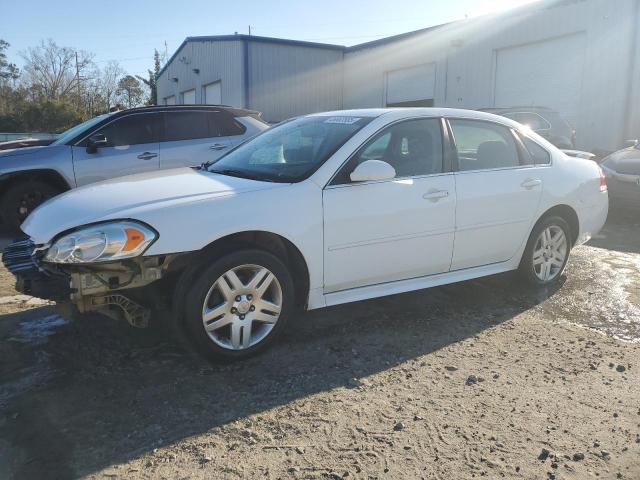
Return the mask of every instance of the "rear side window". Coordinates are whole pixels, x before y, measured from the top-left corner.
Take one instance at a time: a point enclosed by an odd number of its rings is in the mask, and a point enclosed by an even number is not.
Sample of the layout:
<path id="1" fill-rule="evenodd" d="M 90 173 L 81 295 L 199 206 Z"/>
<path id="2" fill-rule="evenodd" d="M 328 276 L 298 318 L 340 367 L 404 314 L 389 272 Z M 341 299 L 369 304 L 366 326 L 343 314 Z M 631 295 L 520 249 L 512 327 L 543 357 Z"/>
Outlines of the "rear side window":
<path id="1" fill-rule="evenodd" d="M 165 128 L 163 141 L 177 141 L 199 139 L 213 137 L 210 133 L 208 122 L 208 112 L 204 111 L 177 111 L 175 112 L 165 112 L 164 116 L 165 120 Z"/>
<path id="2" fill-rule="evenodd" d="M 524 145 L 532 159 L 534 164 L 539 165 L 547 165 L 551 163 L 551 157 L 548 151 L 538 144 L 529 138 L 524 136 L 521 136 Z"/>
<path id="3" fill-rule="evenodd" d="M 107 140 L 107 146 L 112 147 L 116 147 L 142 144 L 155 143 L 159 141 L 160 119 L 160 114 L 154 113 L 143 113 L 139 114 L 128 115 L 120 118 L 107 125 L 94 133 L 104 134 Z M 82 143 L 86 145 L 86 140 Z"/>
<path id="4" fill-rule="evenodd" d="M 485 121 L 463 120 L 449 120 L 451 126 L 458 156 L 458 167 L 460 171 L 466 171 L 515 167 L 520 165 L 518 150 L 511 130 L 504 126 Z"/>
<path id="5" fill-rule="evenodd" d="M 211 136 L 217 136 L 224 137 L 229 136 L 242 135 L 247 129 L 241 124 L 230 114 L 224 111 L 214 111 L 212 112 L 208 112 L 209 122 L 209 128 L 213 135 Z"/>

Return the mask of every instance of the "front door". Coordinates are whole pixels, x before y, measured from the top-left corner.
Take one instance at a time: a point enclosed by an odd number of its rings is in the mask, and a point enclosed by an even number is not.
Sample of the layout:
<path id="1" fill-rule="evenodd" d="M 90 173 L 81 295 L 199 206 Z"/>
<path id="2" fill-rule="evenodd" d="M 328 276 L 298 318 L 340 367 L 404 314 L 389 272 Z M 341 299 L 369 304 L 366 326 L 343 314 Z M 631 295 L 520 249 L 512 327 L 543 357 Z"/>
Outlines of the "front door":
<path id="1" fill-rule="evenodd" d="M 110 123 L 91 133 L 91 135 L 99 133 L 105 135 L 108 144 L 99 148 L 94 152 L 89 152 L 87 148 L 88 138 L 84 139 L 72 148 L 73 162 L 77 186 L 83 185 L 111 178 L 138 173 L 157 170 L 159 166 L 159 145 L 158 141 L 160 113 L 138 113 L 119 117 Z"/>
<path id="2" fill-rule="evenodd" d="M 455 175 L 457 197 L 455 246 L 451 269 L 456 270 L 502 262 L 511 259 L 528 236 L 541 197 L 545 167 L 540 165 L 528 165 L 513 133 L 509 128 L 492 122 L 451 119 L 450 123 L 458 155 L 458 170 Z"/>
<path id="3" fill-rule="evenodd" d="M 324 251 L 325 293 L 445 272 L 449 270 L 453 247 L 455 212 L 455 179 L 443 166 L 441 123 L 439 119 L 414 119 L 397 123 L 382 131 L 362 147 L 347 163 L 323 192 L 324 226 Z M 396 178 L 384 181 L 350 182 L 349 175 L 360 162 L 371 159 L 382 160 L 392 165 L 396 171 Z"/>

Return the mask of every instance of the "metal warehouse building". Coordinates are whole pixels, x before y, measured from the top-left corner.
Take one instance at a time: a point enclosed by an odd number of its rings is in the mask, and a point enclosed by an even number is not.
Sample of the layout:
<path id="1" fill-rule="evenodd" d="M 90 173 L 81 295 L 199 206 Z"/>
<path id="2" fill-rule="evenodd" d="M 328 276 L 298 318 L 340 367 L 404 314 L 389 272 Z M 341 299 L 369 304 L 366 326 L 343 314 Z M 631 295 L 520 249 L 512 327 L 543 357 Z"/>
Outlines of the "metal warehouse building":
<path id="1" fill-rule="evenodd" d="M 622 145 L 625 139 L 640 137 L 640 0 L 546 0 L 505 13 L 442 25 L 351 47 L 242 35 L 187 38 L 171 58 L 158 77 L 159 103 L 223 103 L 262 111 L 265 119 L 274 122 L 305 113 L 334 109 L 391 106 L 441 106 L 477 109 L 489 107 L 544 106 L 558 110 L 577 130 L 578 147 L 590 150 L 613 150 Z"/>

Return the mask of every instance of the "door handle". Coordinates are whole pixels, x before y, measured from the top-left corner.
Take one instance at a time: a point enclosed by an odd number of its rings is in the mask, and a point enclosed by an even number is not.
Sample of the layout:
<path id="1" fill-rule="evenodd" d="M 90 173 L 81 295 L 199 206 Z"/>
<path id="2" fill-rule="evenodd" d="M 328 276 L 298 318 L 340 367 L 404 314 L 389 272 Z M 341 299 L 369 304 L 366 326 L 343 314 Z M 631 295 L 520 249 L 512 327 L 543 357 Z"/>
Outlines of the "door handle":
<path id="1" fill-rule="evenodd" d="M 540 179 L 530 178 L 528 179 L 527 179 L 521 183 L 521 187 L 528 189 L 531 189 L 542 184 L 542 182 Z"/>
<path id="2" fill-rule="evenodd" d="M 430 191 L 426 193 L 423 195 L 423 199 L 435 201 L 437 201 L 440 199 L 448 197 L 449 193 L 447 190 L 436 190 L 434 191 Z"/>
<path id="3" fill-rule="evenodd" d="M 224 149 L 227 148 L 227 145 L 217 143 L 215 144 L 210 146 L 209 148 L 212 150 L 214 150 L 219 151 Z"/>
<path id="4" fill-rule="evenodd" d="M 146 160 L 148 160 L 154 158 L 158 156 L 158 154 L 151 152 L 144 152 L 136 157 L 139 159 Z"/>

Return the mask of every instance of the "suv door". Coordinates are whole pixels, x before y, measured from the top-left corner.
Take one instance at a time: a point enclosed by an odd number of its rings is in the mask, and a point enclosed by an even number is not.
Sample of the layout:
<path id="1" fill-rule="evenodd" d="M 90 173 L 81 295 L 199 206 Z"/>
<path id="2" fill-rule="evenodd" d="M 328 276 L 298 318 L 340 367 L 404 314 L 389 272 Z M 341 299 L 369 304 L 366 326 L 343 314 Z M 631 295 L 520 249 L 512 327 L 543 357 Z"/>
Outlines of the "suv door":
<path id="1" fill-rule="evenodd" d="M 72 148 L 73 161 L 76 180 L 78 186 L 116 177 L 137 173 L 157 170 L 159 166 L 159 131 L 161 127 L 161 115 L 157 113 L 148 113 L 140 112 L 118 117 L 111 122 L 93 131 Z M 101 133 L 106 137 L 107 145 L 99 147 L 94 153 L 87 150 L 88 137 Z"/>
<path id="2" fill-rule="evenodd" d="M 535 165 L 532 159 L 526 152 L 515 133 L 510 128 L 492 122 L 450 118 L 449 122 L 457 154 L 457 169 L 455 176 L 457 197 L 455 245 L 451 269 L 456 270 L 497 263 L 511 259 L 528 237 L 540 200 L 543 186 L 544 165 Z"/>
<path id="3" fill-rule="evenodd" d="M 441 120 L 432 118 L 403 120 L 382 130 L 353 155 L 323 192 L 324 226 L 324 286 L 327 293 L 363 286 L 445 272 L 449 270 L 453 247 L 455 216 L 455 186 L 453 177 L 444 161 Z M 358 164 L 366 160 L 382 160 L 392 165 L 396 171 L 396 179 L 382 181 L 351 182 L 349 176 Z"/>
<path id="4" fill-rule="evenodd" d="M 210 110 L 180 110 L 178 111 L 165 111 L 164 116 L 164 134 L 161 140 L 160 149 L 160 168 L 170 168 L 184 166 L 196 166 L 208 161 L 214 161 L 227 152 L 234 144 L 230 139 L 236 136 L 240 138 L 245 128 L 235 121 L 229 112 Z"/>

